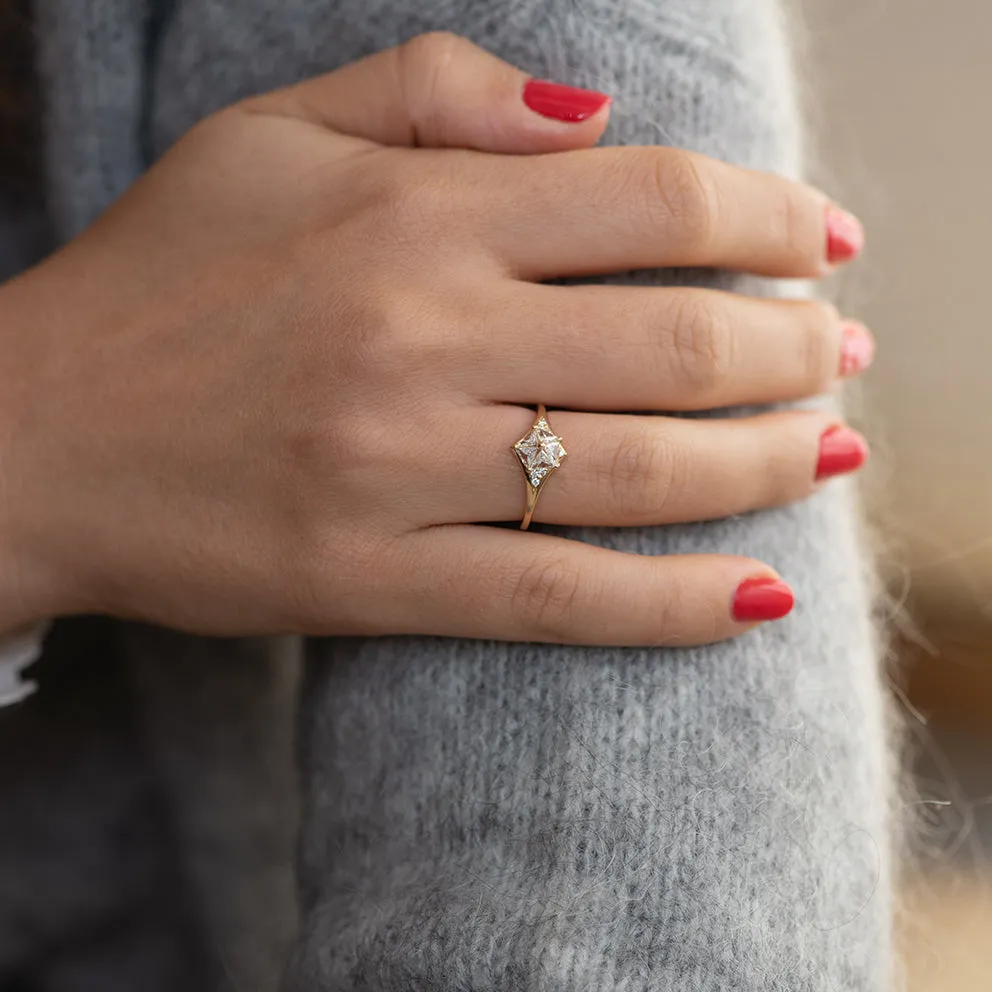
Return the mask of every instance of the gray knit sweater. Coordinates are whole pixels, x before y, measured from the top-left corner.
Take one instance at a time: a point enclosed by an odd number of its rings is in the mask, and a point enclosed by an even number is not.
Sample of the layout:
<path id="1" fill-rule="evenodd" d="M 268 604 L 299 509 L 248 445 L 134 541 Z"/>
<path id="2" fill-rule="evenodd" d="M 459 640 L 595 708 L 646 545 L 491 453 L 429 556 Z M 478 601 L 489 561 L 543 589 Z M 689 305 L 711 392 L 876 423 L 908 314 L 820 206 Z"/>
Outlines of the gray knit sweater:
<path id="1" fill-rule="evenodd" d="M 199 639 L 106 620 L 58 623 L 38 672 L 42 691 L 18 709 L 0 713 L 0 989 L 29 987 L 51 992 L 274 989 L 282 979 L 285 992 L 870 992 L 889 989 L 889 773 L 877 659 L 869 613 L 870 587 L 848 486 L 836 482 L 804 504 L 695 527 L 567 530 L 572 538 L 650 554 L 721 550 L 766 559 L 795 586 L 799 605 L 792 617 L 725 644 L 687 649 L 608 649 L 399 637 L 308 642 L 299 731 L 303 806 L 298 925 L 290 870 L 297 788 L 290 755 L 295 669 L 291 643 Z M 671 143 L 748 165 L 796 174 L 803 168 L 795 86 L 776 0 L 35 0 L 47 108 L 48 214 L 54 241 L 76 234 L 200 117 L 234 99 L 337 66 L 428 29 L 455 29 L 536 75 L 606 90 L 616 98 L 607 143 Z M 632 281 L 690 280 L 755 293 L 783 292 L 771 282 L 711 273 L 649 273 Z M 18 232 L 39 228 L 10 222 L 5 257 L 16 258 Z"/>

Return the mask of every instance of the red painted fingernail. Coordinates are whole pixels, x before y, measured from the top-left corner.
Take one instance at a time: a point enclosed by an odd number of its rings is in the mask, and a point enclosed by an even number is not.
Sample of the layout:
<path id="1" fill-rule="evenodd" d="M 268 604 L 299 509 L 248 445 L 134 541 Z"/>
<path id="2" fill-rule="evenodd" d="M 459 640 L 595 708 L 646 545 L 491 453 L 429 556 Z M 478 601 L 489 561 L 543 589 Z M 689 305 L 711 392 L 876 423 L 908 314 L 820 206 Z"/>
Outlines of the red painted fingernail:
<path id="1" fill-rule="evenodd" d="M 818 462 L 814 479 L 819 480 L 841 474 L 852 472 L 862 467 L 868 458 L 869 450 L 867 442 L 857 431 L 845 426 L 835 426 L 826 430 L 821 436 Z"/>
<path id="2" fill-rule="evenodd" d="M 839 376 L 846 377 L 856 375 L 867 369 L 872 363 L 875 353 L 875 340 L 865 325 L 857 321 L 846 321 L 842 329 L 842 345 L 839 372 Z"/>
<path id="3" fill-rule="evenodd" d="M 524 87 L 523 100 L 530 109 L 545 117 L 567 122 L 582 122 L 592 117 L 611 102 L 611 98 L 607 95 L 594 91 L 567 86 L 543 80 L 531 79 Z"/>
<path id="4" fill-rule="evenodd" d="M 858 256 L 864 247 L 865 237 L 862 225 L 854 216 L 838 207 L 831 205 L 826 208 L 827 252 L 827 261 L 832 264 L 848 262 Z"/>
<path id="5" fill-rule="evenodd" d="M 732 607 L 733 618 L 738 622 L 767 621 L 779 619 L 787 615 L 793 608 L 795 601 L 794 593 L 788 585 L 779 579 L 767 576 L 746 579 L 738 587 L 735 594 Z"/>

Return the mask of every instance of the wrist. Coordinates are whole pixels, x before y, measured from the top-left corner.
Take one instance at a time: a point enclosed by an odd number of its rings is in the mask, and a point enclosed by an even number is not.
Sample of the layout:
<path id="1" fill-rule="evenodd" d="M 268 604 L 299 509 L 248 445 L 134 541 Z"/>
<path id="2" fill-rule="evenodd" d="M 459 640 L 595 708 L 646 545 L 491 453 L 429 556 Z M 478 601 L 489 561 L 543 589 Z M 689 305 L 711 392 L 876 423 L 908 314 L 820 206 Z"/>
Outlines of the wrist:
<path id="1" fill-rule="evenodd" d="M 42 366 L 44 312 L 33 302 L 37 295 L 26 279 L 19 278 L 0 286 L 0 638 L 14 636 L 60 613 L 69 612 L 69 599 L 58 564 L 49 559 L 51 548 L 47 537 L 45 486 L 37 481 L 39 467 L 51 461 L 38 449 L 41 439 L 35 436 L 35 427 L 44 420 L 34 413 L 44 401 Z"/>

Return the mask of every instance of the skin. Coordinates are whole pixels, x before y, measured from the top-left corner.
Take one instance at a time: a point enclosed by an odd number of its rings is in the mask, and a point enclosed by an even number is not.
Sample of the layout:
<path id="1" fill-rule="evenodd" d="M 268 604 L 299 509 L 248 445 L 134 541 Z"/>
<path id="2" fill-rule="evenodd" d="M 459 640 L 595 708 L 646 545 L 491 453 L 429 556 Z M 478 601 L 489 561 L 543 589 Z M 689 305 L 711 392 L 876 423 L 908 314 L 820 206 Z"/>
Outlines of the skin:
<path id="1" fill-rule="evenodd" d="M 842 322 L 825 304 L 752 299 L 700 289 L 546 286 L 541 279 L 661 266 L 716 266 L 782 277 L 815 277 L 826 272 L 825 195 L 810 187 L 667 148 L 592 148 L 605 129 L 608 107 L 582 124 L 546 120 L 522 102 L 525 75 L 457 37 L 430 34 L 320 78 L 235 105 L 201 122 L 91 228 L 39 266 L 0 289 L 0 457 L 5 468 L 0 497 L 0 628 L 10 629 L 46 616 L 97 611 L 205 634 L 429 634 L 593 644 L 699 643 L 737 635 L 753 625 L 734 622 L 729 605 L 741 580 L 776 574 L 762 562 L 728 556 L 640 557 L 541 534 L 479 524 L 522 517 L 524 478 L 510 447 L 532 425 L 539 400 L 571 453 L 539 501 L 535 522 L 630 526 L 723 516 L 803 498 L 813 492 L 819 437 L 833 422 L 826 413 L 786 412 L 728 422 L 621 415 L 610 410 L 696 409 L 788 399 L 821 392 L 839 375 Z"/>

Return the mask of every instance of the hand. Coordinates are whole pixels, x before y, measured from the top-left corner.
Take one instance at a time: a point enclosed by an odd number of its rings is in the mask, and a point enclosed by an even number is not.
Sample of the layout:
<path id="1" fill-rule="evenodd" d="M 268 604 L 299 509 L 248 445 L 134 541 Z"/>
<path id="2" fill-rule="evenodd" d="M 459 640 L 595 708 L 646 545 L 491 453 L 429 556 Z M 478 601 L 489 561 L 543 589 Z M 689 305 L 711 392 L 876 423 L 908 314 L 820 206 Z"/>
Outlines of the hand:
<path id="1" fill-rule="evenodd" d="M 50 613 L 103 612 L 202 633 L 433 634 L 578 643 L 693 643 L 740 634 L 761 614 L 736 593 L 775 573 L 759 561 L 723 556 L 653 557 L 625 554 L 535 532 L 480 525 L 521 519 L 525 486 L 510 445 L 527 431 L 542 400 L 571 454 L 541 496 L 536 522 L 636 526 L 723 516 L 803 498 L 814 490 L 822 439 L 852 469 L 865 450 L 823 412 L 784 412 L 728 422 L 613 414 L 614 410 L 696 409 L 791 399 L 828 388 L 869 340 L 856 326 L 844 334 L 835 310 L 820 303 L 759 300 L 704 290 L 540 285 L 543 279 L 661 266 L 712 266 L 810 278 L 854 248 L 849 221 L 812 188 L 667 148 L 591 148 L 607 123 L 605 100 L 586 93 L 584 120 L 556 121 L 527 106 L 524 74 L 457 38 L 433 34 L 299 85 L 240 103 L 200 123 L 85 234 L 0 293 L 3 340 L 0 533 L 7 568 L 7 627 Z M 562 94 L 530 85 L 527 101 L 548 114 Z"/>

